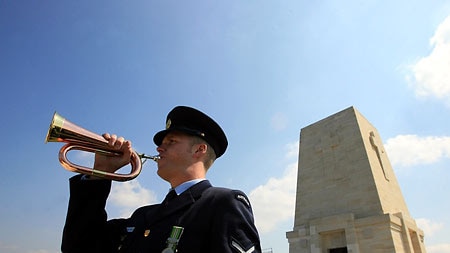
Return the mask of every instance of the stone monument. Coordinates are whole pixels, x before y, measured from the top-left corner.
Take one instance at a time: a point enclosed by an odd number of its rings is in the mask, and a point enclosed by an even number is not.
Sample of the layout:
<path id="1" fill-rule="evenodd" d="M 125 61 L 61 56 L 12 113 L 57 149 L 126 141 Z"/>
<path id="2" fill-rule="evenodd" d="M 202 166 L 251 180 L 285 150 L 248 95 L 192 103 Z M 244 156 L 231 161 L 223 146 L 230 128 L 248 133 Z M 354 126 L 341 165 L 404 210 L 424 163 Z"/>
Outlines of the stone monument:
<path id="1" fill-rule="evenodd" d="M 342 111 L 301 129 L 299 155 L 296 202 L 294 226 L 292 231 L 285 233 L 289 243 L 289 253 L 391 253 L 395 252 L 416 253 L 422 253 L 426 252 L 423 240 L 424 235 L 410 215 L 381 139 L 376 129 L 352 106 Z"/>

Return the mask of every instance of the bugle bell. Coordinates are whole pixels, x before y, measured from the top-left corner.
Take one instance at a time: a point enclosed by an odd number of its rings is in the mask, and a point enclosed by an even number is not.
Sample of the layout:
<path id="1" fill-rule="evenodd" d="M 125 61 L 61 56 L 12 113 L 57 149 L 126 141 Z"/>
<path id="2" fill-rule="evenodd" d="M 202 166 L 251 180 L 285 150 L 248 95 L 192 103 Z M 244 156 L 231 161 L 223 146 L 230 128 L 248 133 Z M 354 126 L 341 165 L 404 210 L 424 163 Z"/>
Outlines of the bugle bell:
<path id="1" fill-rule="evenodd" d="M 67 143 L 59 150 L 59 161 L 64 168 L 71 171 L 117 181 L 125 181 L 132 180 L 140 174 L 143 162 L 141 159 L 151 159 L 155 161 L 159 160 L 159 156 L 147 156 L 143 154 L 139 154 L 135 151 L 133 151 L 130 162 L 132 168 L 129 174 L 112 173 L 102 171 L 72 163 L 67 158 L 67 153 L 71 150 L 78 150 L 96 153 L 101 153 L 107 155 L 121 155 L 118 152 L 109 146 L 107 141 L 101 136 L 85 129 L 67 120 L 55 112 L 52 119 L 46 138 L 45 142 L 63 142 Z"/>

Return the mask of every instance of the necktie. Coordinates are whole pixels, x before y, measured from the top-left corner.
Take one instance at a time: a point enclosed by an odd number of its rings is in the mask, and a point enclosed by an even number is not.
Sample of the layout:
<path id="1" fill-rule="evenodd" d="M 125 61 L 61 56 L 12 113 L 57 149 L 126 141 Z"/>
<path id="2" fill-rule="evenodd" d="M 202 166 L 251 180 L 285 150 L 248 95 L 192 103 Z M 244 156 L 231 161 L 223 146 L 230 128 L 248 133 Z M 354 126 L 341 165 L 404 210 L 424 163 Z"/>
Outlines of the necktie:
<path id="1" fill-rule="evenodd" d="M 164 203 L 167 205 L 170 201 L 176 197 L 177 195 L 175 191 L 176 190 L 171 189 L 173 190 L 170 190 L 168 194 L 166 196 L 163 202 Z"/>

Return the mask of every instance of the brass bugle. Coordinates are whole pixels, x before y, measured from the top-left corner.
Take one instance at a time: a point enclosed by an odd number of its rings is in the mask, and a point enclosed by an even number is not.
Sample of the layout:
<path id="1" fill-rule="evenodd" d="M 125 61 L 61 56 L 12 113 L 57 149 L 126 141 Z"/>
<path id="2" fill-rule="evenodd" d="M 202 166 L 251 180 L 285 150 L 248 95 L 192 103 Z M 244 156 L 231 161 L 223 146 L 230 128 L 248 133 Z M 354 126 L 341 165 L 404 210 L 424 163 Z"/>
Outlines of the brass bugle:
<path id="1" fill-rule="evenodd" d="M 140 154 L 133 150 L 130 162 L 131 166 L 131 170 L 129 174 L 112 173 L 102 171 L 72 163 L 67 158 L 67 153 L 71 150 L 79 150 L 113 156 L 122 154 L 108 146 L 108 142 L 101 136 L 85 129 L 67 120 L 55 112 L 52 119 L 46 138 L 45 142 L 63 142 L 67 143 L 59 150 L 59 160 L 62 166 L 66 169 L 73 172 L 77 172 L 82 174 L 95 176 L 116 181 L 127 181 L 136 178 L 141 172 L 143 161 L 142 159 L 150 159 L 156 162 L 161 157 L 157 156 L 148 156 L 144 154 Z"/>

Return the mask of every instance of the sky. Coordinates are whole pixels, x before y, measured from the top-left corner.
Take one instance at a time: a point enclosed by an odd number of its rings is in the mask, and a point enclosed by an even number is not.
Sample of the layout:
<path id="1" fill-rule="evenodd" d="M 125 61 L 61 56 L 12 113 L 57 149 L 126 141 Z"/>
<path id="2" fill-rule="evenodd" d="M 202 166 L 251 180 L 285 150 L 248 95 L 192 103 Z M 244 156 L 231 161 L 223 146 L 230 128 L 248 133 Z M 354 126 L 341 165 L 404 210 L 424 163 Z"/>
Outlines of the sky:
<path id="1" fill-rule="evenodd" d="M 293 230 L 299 135 L 302 128 L 353 105 L 379 131 L 411 215 L 425 234 L 425 243 L 428 253 L 450 253 L 450 127 L 450 2 L 441 0 L 296 1 L 198 1 L 119 1 L 44 1 L 0 0 L 0 63 L 1 129 L 0 232 L 0 253 L 54 253 L 59 251 L 69 195 L 68 179 L 75 173 L 64 170 L 58 162 L 57 155 L 62 143 L 44 143 L 51 118 L 55 111 L 76 124 L 96 133 L 115 133 L 131 140 L 137 152 L 156 155 L 153 134 L 164 128 L 166 114 L 176 105 L 188 105 L 204 111 L 218 121 L 229 138 L 229 148 L 207 174 L 213 185 L 244 190 L 251 200 L 263 248 L 279 253 L 288 253 L 287 231 Z M 107 207 L 109 218 L 126 217 L 137 207 L 160 202 L 170 186 L 156 175 L 156 164 L 148 161 L 137 179 L 124 183 L 114 183 Z M 90 163 L 92 156 L 73 151 L 69 156 L 71 160 Z"/>

